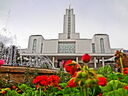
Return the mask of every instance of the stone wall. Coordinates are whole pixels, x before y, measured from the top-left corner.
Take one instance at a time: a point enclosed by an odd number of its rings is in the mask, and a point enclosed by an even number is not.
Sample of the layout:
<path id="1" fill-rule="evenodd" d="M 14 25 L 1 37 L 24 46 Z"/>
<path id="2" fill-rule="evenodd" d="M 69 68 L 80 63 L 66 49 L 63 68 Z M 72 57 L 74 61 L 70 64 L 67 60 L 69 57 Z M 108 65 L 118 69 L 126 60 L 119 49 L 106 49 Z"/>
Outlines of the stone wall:
<path id="1" fill-rule="evenodd" d="M 6 80 L 4 81 L 10 80 L 15 83 L 23 83 L 24 82 L 26 78 L 33 78 L 34 74 L 34 72 L 36 72 L 40 75 L 44 75 L 44 74 L 48 75 L 57 73 L 57 71 L 56 70 L 46 69 L 33 68 L 21 67 L 7 66 L 4 66 L 0 67 L 0 79 Z M 29 76 L 27 75 L 24 74 L 29 74 Z M 29 77 L 26 77 L 27 76 Z"/>

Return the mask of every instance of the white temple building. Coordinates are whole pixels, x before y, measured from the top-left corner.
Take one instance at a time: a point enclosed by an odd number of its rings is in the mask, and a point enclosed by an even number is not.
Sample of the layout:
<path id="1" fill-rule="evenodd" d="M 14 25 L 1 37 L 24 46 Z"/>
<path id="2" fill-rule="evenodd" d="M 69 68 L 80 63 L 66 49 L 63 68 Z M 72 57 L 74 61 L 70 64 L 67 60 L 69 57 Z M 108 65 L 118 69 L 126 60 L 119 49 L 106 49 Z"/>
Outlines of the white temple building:
<path id="1" fill-rule="evenodd" d="M 94 34 L 94 36 L 90 39 L 84 39 L 80 38 L 80 33 L 76 33 L 75 30 L 75 15 L 72 8 L 68 7 L 70 8 L 66 9 L 66 14 L 65 12 L 64 18 L 63 33 L 59 33 L 58 38 L 59 39 L 43 39 L 45 38 L 41 35 L 31 35 L 29 38 L 28 44 L 28 48 L 25 50 L 21 50 L 21 56 L 25 56 L 29 57 L 30 61 L 35 56 L 41 57 L 39 56 L 46 56 L 50 58 L 55 67 L 60 67 L 61 65 L 61 61 L 63 60 L 65 61 L 69 59 L 75 60 L 77 63 L 80 59 L 81 61 L 81 56 L 85 53 L 87 53 L 91 55 L 90 67 L 98 68 L 100 66 L 104 66 L 105 64 L 105 60 L 110 58 L 113 57 L 116 49 L 112 49 L 110 45 L 109 36 L 110 35 L 104 34 Z M 37 59 L 38 61 L 38 58 Z"/>

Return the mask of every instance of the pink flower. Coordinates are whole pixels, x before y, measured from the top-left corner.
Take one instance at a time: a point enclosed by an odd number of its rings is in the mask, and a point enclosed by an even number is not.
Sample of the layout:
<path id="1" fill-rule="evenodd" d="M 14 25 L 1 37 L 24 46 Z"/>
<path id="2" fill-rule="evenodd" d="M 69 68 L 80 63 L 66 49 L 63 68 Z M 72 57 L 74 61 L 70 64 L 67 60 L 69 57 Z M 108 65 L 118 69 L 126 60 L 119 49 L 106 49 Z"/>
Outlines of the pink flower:
<path id="1" fill-rule="evenodd" d="M 0 60 L 0 66 L 1 66 L 6 62 L 4 60 Z"/>
<path id="2" fill-rule="evenodd" d="M 89 62 L 91 57 L 89 56 L 91 55 L 85 54 L 84 54 L 81 59 L 83 62 L 88 63 Z"/>

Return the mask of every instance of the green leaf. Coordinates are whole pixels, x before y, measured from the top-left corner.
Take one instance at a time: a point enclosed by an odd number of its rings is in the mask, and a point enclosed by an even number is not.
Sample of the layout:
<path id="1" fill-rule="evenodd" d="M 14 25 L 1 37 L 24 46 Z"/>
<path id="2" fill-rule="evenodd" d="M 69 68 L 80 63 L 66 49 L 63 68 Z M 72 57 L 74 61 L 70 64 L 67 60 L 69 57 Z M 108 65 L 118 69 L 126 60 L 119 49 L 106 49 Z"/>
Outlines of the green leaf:
<path id="1" fill-rule="evenodd" d="M 59 83 L 59 84 L 61 88 L 65 88 L 68 84 L 66 83 Z"/>
<path id="2" fill-rule="evenodd" d="M 109 81 L 105 87 L 100 87 L 103 93 L 105 92 L 109 92 L 117 90 L 120 88 L 122 88 L 128 84 L 126 83 L 124 83 L 117 80 L 111 80 L 110 83 Z"/>

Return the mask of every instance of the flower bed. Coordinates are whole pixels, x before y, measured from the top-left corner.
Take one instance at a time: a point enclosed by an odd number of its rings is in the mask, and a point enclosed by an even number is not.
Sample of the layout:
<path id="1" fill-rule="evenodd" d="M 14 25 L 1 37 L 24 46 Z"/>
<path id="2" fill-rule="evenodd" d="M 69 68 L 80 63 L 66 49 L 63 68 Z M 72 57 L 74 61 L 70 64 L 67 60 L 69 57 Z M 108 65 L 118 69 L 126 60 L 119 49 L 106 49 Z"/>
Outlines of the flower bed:
<path id="1" fill-rule="evenodd" d="M 65 63 L 64 64 L 64 69 L 60 69 L 60 71 L 59 72 L 52 75 L 40 75 L 33 77 L 33 80 L 31 81 L 27 81 L 23 84 L 17 84 L 5 87 L 0 89 L 0 94 L 2 94 L 6 96 L 47 96 L 128 96 L 128 77 L 127 72 L 128 68 L 122 68 L 121 73 L 119 72 L 113 72 L 110 66 L 107 66 L 109 65 L 100 68 L 96 71 L 92 68 L 88 68 L 88 62 L 90 61 L 90 57 L 88 54 L 84 54 L 81 59 L 82 62 L 84 66 L 80 66 L 77 62 L 70 60 L 69 60 Z M 67 73 L 64 72 L 67 71 Z"/>

